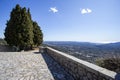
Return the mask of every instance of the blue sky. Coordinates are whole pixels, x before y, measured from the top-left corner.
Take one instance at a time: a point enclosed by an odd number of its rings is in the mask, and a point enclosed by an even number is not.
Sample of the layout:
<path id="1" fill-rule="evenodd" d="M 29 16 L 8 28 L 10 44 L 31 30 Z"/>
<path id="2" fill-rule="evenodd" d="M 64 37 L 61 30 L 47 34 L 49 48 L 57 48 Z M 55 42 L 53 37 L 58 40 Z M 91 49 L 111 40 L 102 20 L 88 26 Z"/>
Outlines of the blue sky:
<path id="1" fill-rule="evenodd" d="M 73 41 L 92 42 L 100 42 L 104 43 L 109 42 L 120 42 L 120 36 L 119 38 L 120 32 L 120 0 L 0 0 L 0 29 L 0 37 L 4 38 L 4 32 L 6 25 L 5 25 L 7 20 L 9 20 L 9 16 L 12 9 L 13 8 L 14 8 L 16 4 L 20 4 L 20 6 L 28 8 L 30 8 L 31 13 L 33 21 L 37 21 L 41 28 L 44 34 L 44 41 Z"/>

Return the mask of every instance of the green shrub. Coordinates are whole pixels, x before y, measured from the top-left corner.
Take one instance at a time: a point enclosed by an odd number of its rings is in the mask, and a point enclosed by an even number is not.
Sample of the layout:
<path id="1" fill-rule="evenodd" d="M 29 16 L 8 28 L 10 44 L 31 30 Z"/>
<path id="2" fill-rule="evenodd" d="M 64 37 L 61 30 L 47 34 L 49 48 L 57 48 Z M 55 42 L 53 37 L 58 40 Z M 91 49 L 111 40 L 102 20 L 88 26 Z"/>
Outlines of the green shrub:
<path id="1" fill-rule="evenodd" d="M 120 72 L 120 57 L 110 57 L 112 58 L 108 58 L 98 59 L 96 60 L 96 64 L 107 69 L 117 72 Z"/>
<path id="2" fill-rule="evenodd" d="M 0 45 L 7 45 L 7 43 L 4 39 L 0 38 Z"/>

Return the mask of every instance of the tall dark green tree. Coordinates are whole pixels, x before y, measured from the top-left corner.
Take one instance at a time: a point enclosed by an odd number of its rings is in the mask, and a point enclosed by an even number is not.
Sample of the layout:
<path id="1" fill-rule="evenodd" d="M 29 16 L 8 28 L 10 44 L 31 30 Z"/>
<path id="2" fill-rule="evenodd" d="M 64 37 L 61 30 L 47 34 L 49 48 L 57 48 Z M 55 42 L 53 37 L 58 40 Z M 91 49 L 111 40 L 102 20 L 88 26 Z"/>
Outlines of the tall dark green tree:
<path id="1" fill-rule="evenodd" d="M 38 43 L 34 41 L 38 41 L 39 41 L 41 45 L 42 42 L 42 38 L 40 42 L 39 39 L 38 40 L 36 39 L 41 37 L 37 36 L 35 36 L 34 33 L 35 33 L 35 29 L 33 27 L 34 25 L 31 17 L 30 10 L 29 8 L 27 11 L 25 7 L 23 8 L 20 7 L 18 3 L 15 8 L 14 7 L 10 15 L 10 18 L 7 22 L 5 31 L 4 36 L 5 34 L 5 39 L 9 45 L 14 46 L 16 46 L 20 48 L 21 49 L 25 49 L 23 48 L 29 47 L 33 45 L 38 45 Z M 37 31 L 39 30 L 36 31 L 40 34 L 42 34 L 40 29 L 39 31 Z M 37 27 L 36 29 L 38 29 Z M 37 26 L 38 28 L 38 25 Z"/>
<path id="2" fill-rule="evenodd" d="M 34 36 L 33 41 L 35 46 L 39 46 L 43 41 L 43 35 L 41 30 L 37 23 L 38 22 L 33 22 L 33 32 Z"/>
<path id="3" fill-rule="evenodd" d="M 19 43 L 18 37 L 20 37 L 16 34 L 19 32 L 19 29 L 21 25 L 21 18 L 22 18 L 21 14 L 21 10 L 22 10 L 20 6 L 18 5 L 17 4 L 15 8 L 13 8 L 13 9 L 10 16 L 10 20 L 6 22 L 8 23 L 6 24 L 7 26 L 5 30 L 4 36 L 5 34 L 5 40 L 6 40 L 8 44 L 14 46 L 12 45 L 17 46 L 18 46 L 18 41 Z"/>

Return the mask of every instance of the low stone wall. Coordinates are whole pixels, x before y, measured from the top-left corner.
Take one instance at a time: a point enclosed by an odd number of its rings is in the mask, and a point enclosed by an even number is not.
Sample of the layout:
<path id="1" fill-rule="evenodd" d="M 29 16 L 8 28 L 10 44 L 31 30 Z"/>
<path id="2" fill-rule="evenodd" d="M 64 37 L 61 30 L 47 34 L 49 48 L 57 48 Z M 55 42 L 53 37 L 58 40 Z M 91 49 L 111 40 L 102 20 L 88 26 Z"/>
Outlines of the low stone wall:
<path id="1" fill-rule="evenodd" d="M 5 45 L 0 45 L 0 52 L 13 52 L 13 48 L 11 46 Z"/>
<path id="2" fill-rule="evenodd" d="M 45 49 L 47 53 L 57 61 L 60 65 L 64 67 L 64 69 L 70 73 L 75 79 L 76 80 L 114 80 L 116 73 L 112 71 L 106 69 L 93 64 L 83 60 L 78 59 L 73 56 L 67 54 L 56 50 L 49 47 L 46 47 Z"/>

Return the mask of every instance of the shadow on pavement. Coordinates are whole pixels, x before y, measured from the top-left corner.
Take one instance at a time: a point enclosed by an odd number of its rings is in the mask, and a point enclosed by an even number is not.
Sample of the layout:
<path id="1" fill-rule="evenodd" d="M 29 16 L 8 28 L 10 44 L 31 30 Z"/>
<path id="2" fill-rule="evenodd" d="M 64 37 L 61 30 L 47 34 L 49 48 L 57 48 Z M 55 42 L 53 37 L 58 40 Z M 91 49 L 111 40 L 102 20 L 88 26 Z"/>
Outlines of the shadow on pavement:
<path id="1" fill-rule="evenodd" d="M 120 80 L 120 73 L 117 73 L 115 77 L 115 80 Z"/>
<path id="2" fill-rule="evenodd" d="M 41 53 L 41 54 L 43 57 L 48 67 L 48 68 L 52 74 L 55 80 L 74 80 L 72 76 L 65 71 L 63 67 L 58 64 L 55 60 L 46 53 Z"/>

